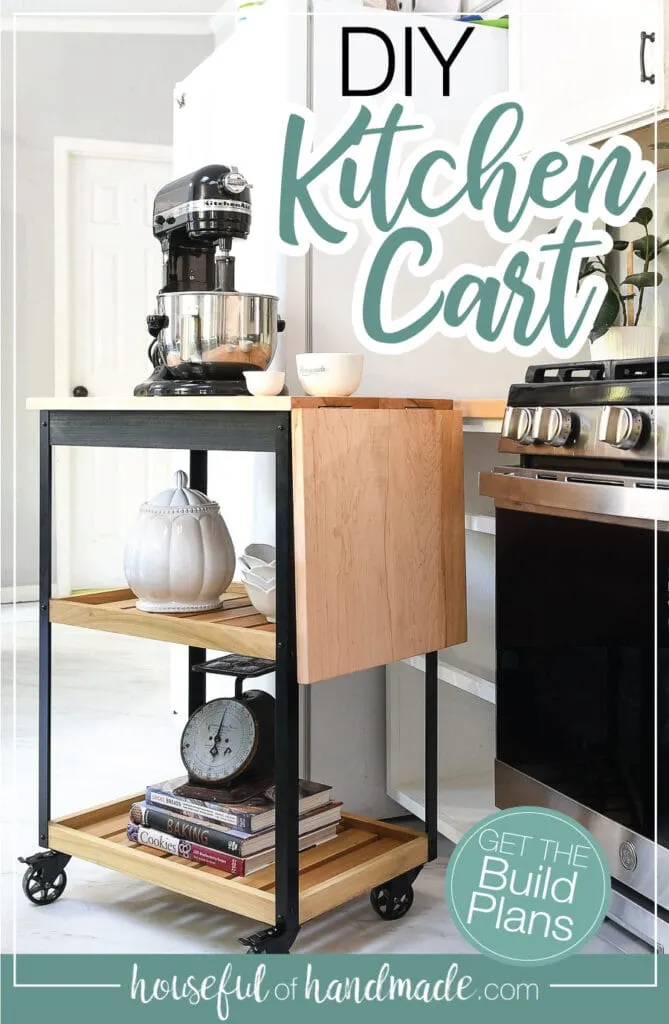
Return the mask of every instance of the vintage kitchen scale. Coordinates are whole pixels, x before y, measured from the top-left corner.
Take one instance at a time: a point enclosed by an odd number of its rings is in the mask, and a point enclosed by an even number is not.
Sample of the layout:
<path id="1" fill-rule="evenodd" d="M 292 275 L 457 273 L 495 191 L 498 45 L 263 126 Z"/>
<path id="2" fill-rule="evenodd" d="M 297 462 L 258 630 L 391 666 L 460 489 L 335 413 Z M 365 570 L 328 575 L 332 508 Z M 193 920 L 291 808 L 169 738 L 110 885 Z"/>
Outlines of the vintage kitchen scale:
<path id="1" fill-rule="evenodd" d="M 236 804 L 253 801 L 274 784 L 274 697 L 262 690 L 242 690 L 245 680 L 273 672 L 276 664 L 270 660 L 231 654 L 193 667 L 198 671 L 235 676 L 235 696 L 230 698 L 217 698 L 202 705 L 190 716 L 181 736 L 181 756 L 190 781 L 176 790 L 179 795 L 215 802 Z"/>
<path id="2" fill-rule="evenodd" d="M 153 236 L 160 242 L 163 256 L 163 285 L 157 297 L 157 311 L 147 317 L 147 328 L 153 339 L 147 352 L 155 370 L 149 379 L 135 387 L 135 396 L 180 396 L 249 395 L 242 372 L 267 369 L 277 349 L 277 336 L 286 326 L 279 318 L 277 296 L 237 292 L 235 288 L 235 260 L 231 253 L 233 239 L 247 239 L 251 224 L 251 186 L 235 166 L 211 164 L 163 186 L 154 197 Z"/>

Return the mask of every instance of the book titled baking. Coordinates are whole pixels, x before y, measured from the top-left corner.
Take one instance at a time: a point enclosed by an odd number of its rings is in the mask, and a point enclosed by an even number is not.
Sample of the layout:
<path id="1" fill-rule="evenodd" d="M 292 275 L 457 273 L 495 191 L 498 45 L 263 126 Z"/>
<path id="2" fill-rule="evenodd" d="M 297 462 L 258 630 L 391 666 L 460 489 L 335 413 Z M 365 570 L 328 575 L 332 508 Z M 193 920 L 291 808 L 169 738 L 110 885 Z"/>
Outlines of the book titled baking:
<path id="1" fill-rule="evenodd" d="M 210 822 L 200 818 L 183 815 L 169 809 L 150 805 L 143 801 L 132 805 L 129 816 L 131 823 L 147 826 L 172 836 L 236 856 L 245 857 L 274 846 L 276 833 L 274 827 L 253 833 Z M 330 801 L 322 807 L 301 816 L 299 822 L 299 834 L 304 835 L 332 824 L 337 824 L 341 817 L 341 802 Z"/>

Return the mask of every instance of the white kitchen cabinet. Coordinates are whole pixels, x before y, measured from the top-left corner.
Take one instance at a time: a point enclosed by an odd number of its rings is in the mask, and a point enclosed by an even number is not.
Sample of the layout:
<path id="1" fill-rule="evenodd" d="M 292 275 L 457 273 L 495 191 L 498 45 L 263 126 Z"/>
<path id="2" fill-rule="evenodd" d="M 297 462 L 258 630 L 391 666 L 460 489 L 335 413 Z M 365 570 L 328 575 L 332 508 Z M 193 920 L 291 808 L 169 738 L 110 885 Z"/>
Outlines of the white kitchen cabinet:
<path id="1" fill-rule="evenodd" d="M 509 59 L 510 88 L 521 95 L 528 109 L 524 150 L 547 142 L 597 139 L 648 122 L 656 111 L 669 107 L 665 92 L 663 15 L 667 0 L 549 0 L 510 0 Z M 640 56 L 642 33 L 654 34 L 654 41 L 647 39 L 644 48 L 646 73 L 655 76 L 655 82 L 642 81 Z"/>

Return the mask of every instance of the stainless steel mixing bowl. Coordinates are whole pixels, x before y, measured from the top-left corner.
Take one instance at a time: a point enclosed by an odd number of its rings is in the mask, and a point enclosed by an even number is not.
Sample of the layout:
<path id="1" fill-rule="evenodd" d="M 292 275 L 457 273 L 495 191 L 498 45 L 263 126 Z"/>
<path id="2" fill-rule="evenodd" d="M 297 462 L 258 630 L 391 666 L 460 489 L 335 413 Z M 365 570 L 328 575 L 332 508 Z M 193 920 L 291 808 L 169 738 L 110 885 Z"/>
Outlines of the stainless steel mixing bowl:
<path id="1" fill-rule="evenodd" d="M 167 365 L 174 376 L 186 379 L 223 379 L 238 378 L 243 369 L 267 369 L 277 347 L 278 301 L 277 296 L 230 292 L 178 292 L 159 294 L 157 312 L 168 319 L 159 336 Z"/>

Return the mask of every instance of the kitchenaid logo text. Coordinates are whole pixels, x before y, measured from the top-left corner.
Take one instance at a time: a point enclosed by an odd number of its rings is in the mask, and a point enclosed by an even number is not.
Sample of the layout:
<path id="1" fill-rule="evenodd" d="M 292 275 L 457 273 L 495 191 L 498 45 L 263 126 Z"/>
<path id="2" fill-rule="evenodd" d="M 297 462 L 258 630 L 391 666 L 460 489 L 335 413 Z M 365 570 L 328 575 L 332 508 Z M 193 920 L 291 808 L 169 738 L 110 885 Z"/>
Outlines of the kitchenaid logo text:
<path id="1" fill-rule="evenodd" d="M 624 137 L 612 138 L 600 148 L 560 144 L 522 156 L 523 104 L 509 96 L 486 102 L 471 120 L 459 148 L 434 137 L 434 126 L 412 109 L 409 101 L 383 108 L 366 105 L 353 109 L 325 140 L 315 144 L 316 125 L 313 113 L 301 108 L 290 112 L 286 129 L 281 184 L 279 232 L 283 250 L 301 256 L 312 246 L 328 254 L 350 251 L 362 235 L 367 240 L 354 286 L 352 316 L 355 335 L 370 351 L 393 352 L 412 350 L 436 335 L 468 338 L 479 349 L 529 355 L 544 349 L 557 358 L 579 348 L 587 338 L 608 286 L 595 274 L 578 281 L 581 260 L 610 251 L 611 236 L 593 226 L 597 220 L 615 227 L 628 222 L 651 187 L 655 166 L 643 160 L 637 143 Z M 440 230 L 460 216 L 482 223 L 490 235 L 505 246 L 495 266 L 464 263 L 425 284 L 425 295 L 411 310 L 396 311 L 394 300 L 399 277 L 433 278 L 440 269 L 448 236 Z M 524 237 L 534 218 L 558 224 L 529 242 Z"/>

